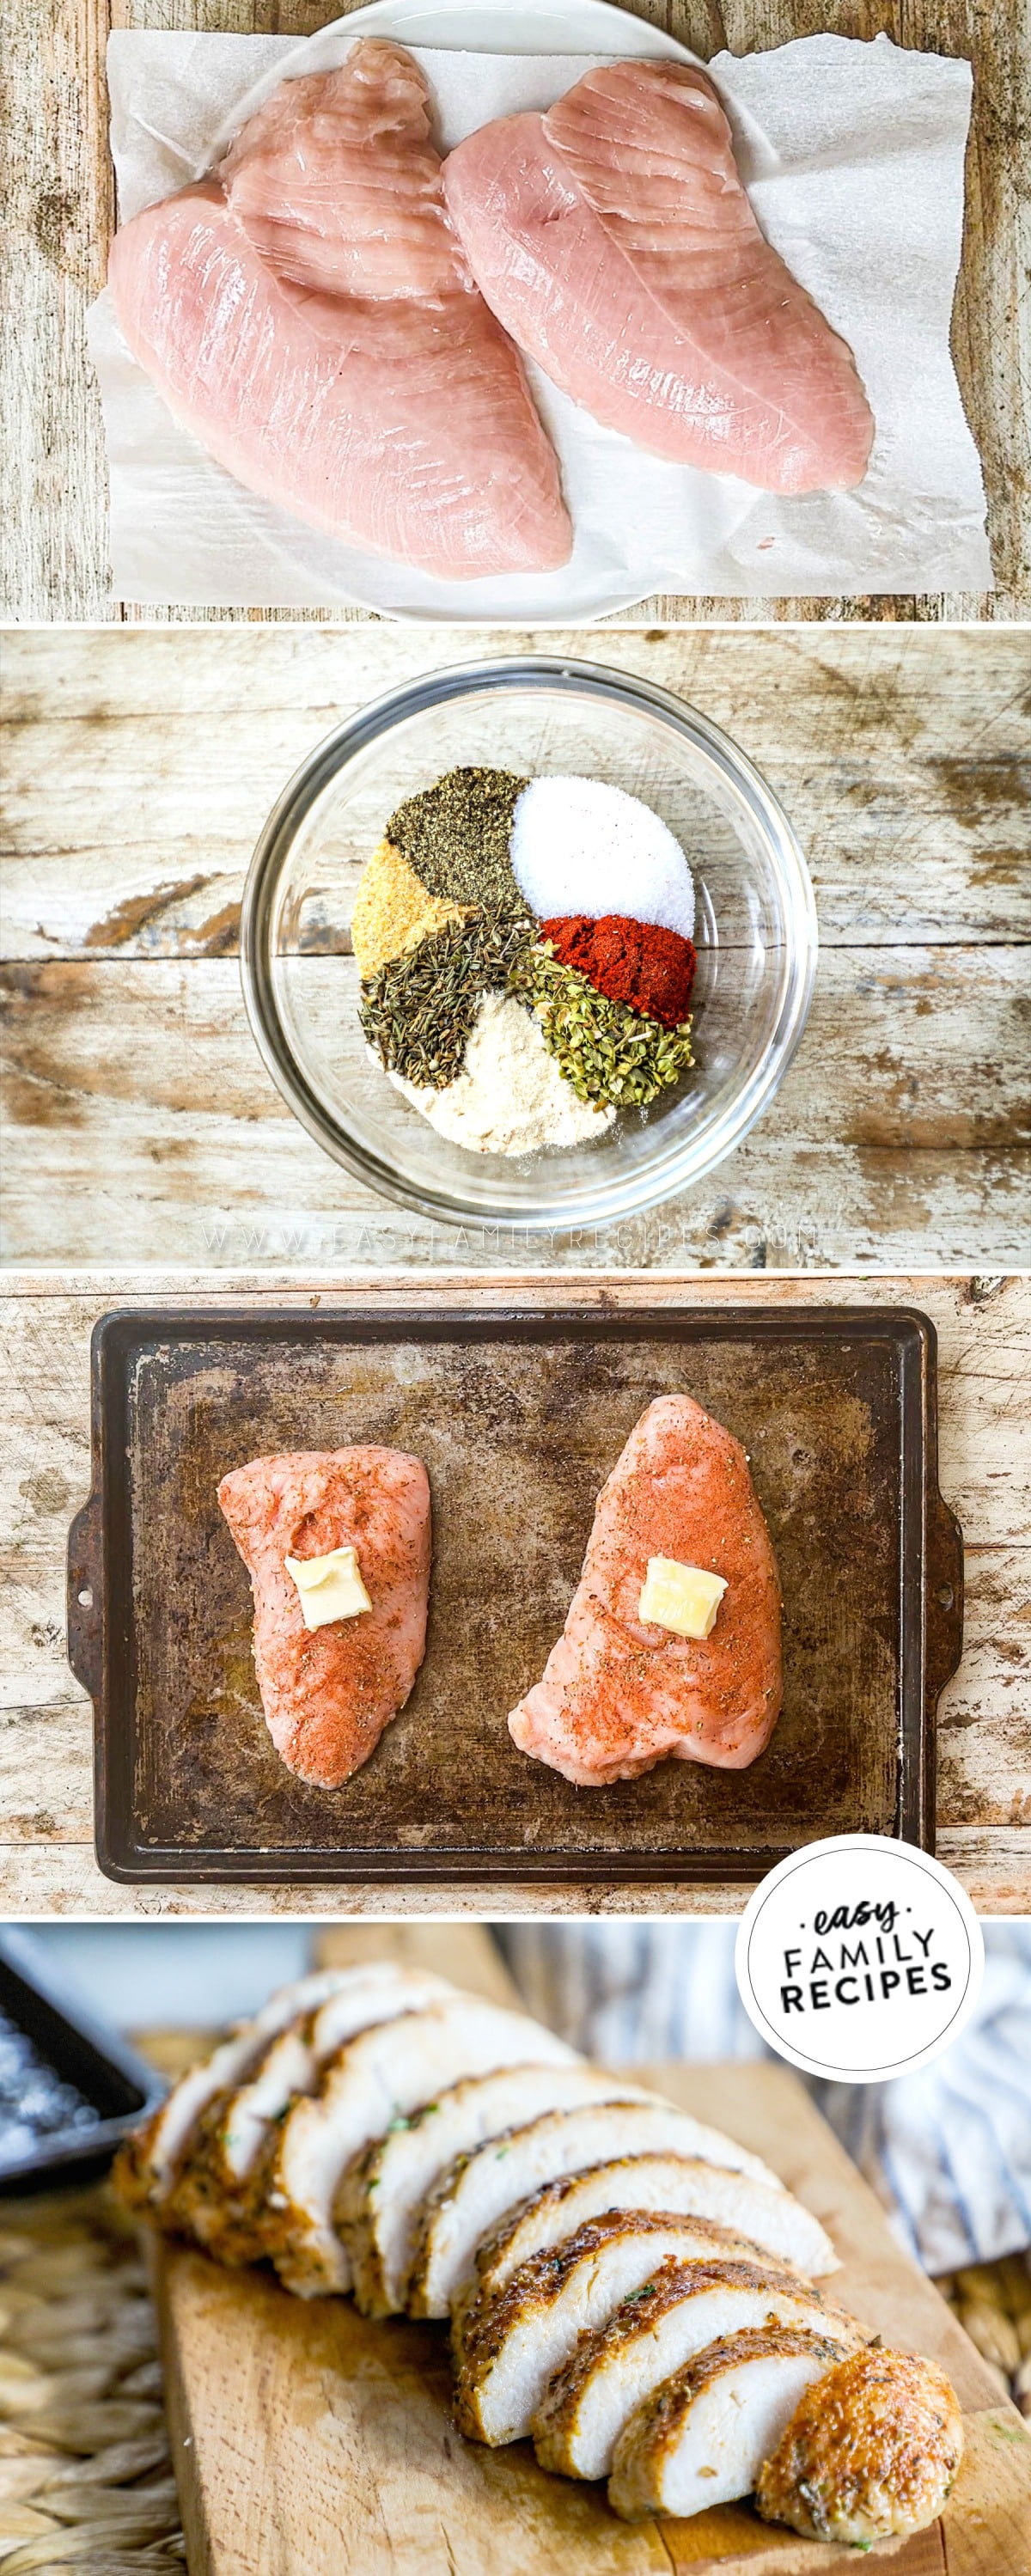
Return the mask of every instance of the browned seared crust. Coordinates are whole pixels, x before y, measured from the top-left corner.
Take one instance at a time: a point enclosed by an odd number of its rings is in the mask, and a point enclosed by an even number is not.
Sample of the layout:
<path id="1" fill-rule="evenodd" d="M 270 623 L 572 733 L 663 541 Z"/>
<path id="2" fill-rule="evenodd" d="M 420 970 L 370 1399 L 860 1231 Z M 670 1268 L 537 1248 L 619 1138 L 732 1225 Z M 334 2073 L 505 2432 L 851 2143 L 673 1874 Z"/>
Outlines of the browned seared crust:
<path id="1" fill-rule="evenodd" d="M 375 2313 L 385 2289 L 381 2254 L 370 2229 L 362 2230 L 359 2243 L 354 2242 L 358 2223 L 363 2216 L 370 2196 L 377 2188 L 379 2168 L 387 2138 L 378 2135 L 346 2165 L 337 2183 L 332 2202 L 333 2225 L 347 2247 L 351 2263 L 353 2288 L 365 2297 L 365 2313 Z M 417 2126 L 423 2114 L 418 2110 L 409 2116 L 409 2125 Z"/>
<path id="2" fill-rule="evenodd" d="M 751 2360 L 766 2357 L 825 2357 L 828 2369 L 845 2355 L 842 2343 L 801 2328 L 779 2325 L 765 2328 L 745 2328 L 713 2342 L 691 2358 L 641 2401 L 627 2420 L 616 2446 L 617 2465 L 620 2454 L 646 2440 L 653 2455 L 674 2447 L 680 2435 L 685 2414 L 702 2391 L 725 2372 Z"/>
<path id="3" fill-rule="evenodd" d="M 544 2250 L 520 2264 L 496 2296 L 485 2290 L 476 2297 L 467 2313 L 461 2335 L 461 2349 L 454 2351 L 460 2385 L 475 2386 L 492 2364 L 513 2326 L 534 2312 L 549 2309 L 582 2259 L 616 2236 L 649 2235 L 692 2224 L 677 2213 L 650 2211 L 611 2211 L 585 2223 L 558 2246 Z M 744 2242 L 731 2231 L 710 2222 L 697 2221 L 698 2229 L 726 2241 L 729 2253 L 737 2254 Z M 791 2289 L 798 2296 L 799 2275 L 790 2275 Z M 719 2263 L 713 2277 L 722 2277 L 727 2266 Z M 763 2273 L 780 2284 L 787 2276 Z M 713 2262 L 711 2258 L 698 2258 L 702 2268 Z M 758 2264 L 763 2262 L 761 2248 L 754 2249 Z M 674 2261 L 673 2268 L 682 2273 L 685 2265 Z"/>
<path id="4" fill-rule="evenodd" d="M 689 2295 L 726 2284 L 752 2290 L 769 2290 L 772 2300 L 790 2297 L 796 2304 L 801 2296 L 823 2310 L 825 2305 L 820 2292 L 796 2273 L 780 2270 L 757 2248 L 757 2261 L 667 2258 L 657 2271 L 654 2279 L 624 2301 L 604 2328 L 582 2334 L 568 2364 L 553 2377 L 535 2421 L 556 2432 L 575 2411 L 583 2387 L 600 2358 L 606 2361 L 640 2337 L 650 2335 L 659 2319 Z M 855 2321 L 840 2310 L 827 2307 L 828 2330 L 848 2346 L 854 2345 L 859 2329 Z M 773 2307 L 769 2323 L 780 2328 Z"/>
<path id="5" fill-rule="evenodd" d="M 556 2178 L 530 2193 L 502 2219 L 477 2248 L 475 2259 L 476 2274 L 482 2277 L 491 2271 L 498 2259 L 502 2257 L 529 2212 L 561 2207 L 566 2200 L 575 2196 L 596 2168 L 585 2167 Z M 604 2161 L 610 2171 L 625 2170 L 632 2188 L 636 2168 L 643 2159 L 631 2153 Z M 713 2231 L 717 2228 L 740 2244 L 752 2245 L 754 2241 L 720 2222 L 699 2216 L 698 2223 Z M 767 2261 L 794 2270 L 785 2257 L 772 2256 L 769 2249 L 756 2246 L 756 2251 Z M 706 2159 L 676 2155 L 674 2160 L 688 2168 L 693 2165 L 706 2168 Z M 635 2205 L 631 2199 L 626 2206 L 631 2208 Z"/>
<path id="6" fill-rule="evenodd" d="M 170 2232 L 195 2233 L 195 2216 L 203 2209 L 216 2208 L 225 2187 L 225 2178 L 215 2160 L 215 2139 L 220 2135 L 233 2090 L 228 2088 L 215 2095 L 201 2114 L 192 2131 L 188 2148 L 161 2213 L 161 2224 Z"/>
<path id="7" fill-rule="evenodd" d="M 409 2272 L 409 2313 L 418 2314 L 418 2294 L 425 2276 L 428 2235 L 436 2210 L 451 2194 L 478 2149 L 460 2152 L 438 2176 L 427 2196 L 415 2231 L 413 2260 Z M 476 2270 L 486 2269 L 495 2238 L 499 2246 L 515 2222 L 541 2194 L 535 2191 L 524 2197 L 515 2211 L 509 2213 L 477 2251 Z M 500 2131 L 490 2142 L 495 2149 L 522 2134 L 522 2123 L 515 2123 Z M 579 2174 L 561 2178 L 560 2184 L 541 2187 L 542 2191 L 562 2188 L 580 2178 Z M 628 2106 L 615 2090 L 610 2107 L 617 2109 Z M 471 2300 L 467 2297 L 463 2306 L 467 2310 Z"/>
<path id="8" fill-rule="evenodd" d="M 167 2190 L 155 2197 L 151 2169 L 152 2144 L 170 2097 L 165 2096 L 146 2121 L 122 2142 L 112 2166 L 112 2181 L 118 2197 L 128 2209 L 146 2211 L 154 2224 L 169 2233 L 179 2233 L 180 2222 L 175 2213 L 175 2203 L 184 2174 L 193 2155 L 201 2122 L 194 2120 L 179 2154 L 172 2182 Z M 213 2052 L 209 2050 L 197 2063 L 202 2065 Z"/>
<path id="9" fill-rule="evenodd" d="M 949 2380 L 935 2365 L 912 2353 L 871 2348 L 851 2353 L 805 2393 L 775 2451 L 762 2468 L 755 2493 L 759 2511 L 766 2520 L 784 2522 L 803 2537 L 863 2546 L 883 2537 L 907 2535 L 928 2527 L 941 2511 L 964 2452 L 959 2405 Z"/>
<path id="10" fill-rule="evenodd" d="M 111 2178 L 116 2195 L 124 2207 L 135 2212 L 148 2209 L 150 2199 L 149 2150 L 158 2116 L 156 2109 L 144 2124 L 123 2140 L 113 2162 Z"/>
<path id="11" fill-rule="evenodd" d="M 459 2153 L 440 2174 L 427 2194 L 415 2230 L 413 2260 L 410 2271 L 410 2292 L 417 2292 L 425 2273 L 428 2235 L 434 2214 L 441 2202 L 450 2195 L 471 2159 L 472 2150 Z M 515 2134 L 513 2127 L 498 2132 L 494 2144 L 499 2145 L 507 2138 Z"/>
<path id="12" fill-rule="evenodd" d="M 195 2125 L 189 2152 L 178 2174 L 165 2223 L 179 2232 L 196 2235 L 198 2219 L 202 2222 L 204 2248 L 215 2258 L 234 2268 L 264 2259 L 263 2214 L 270 2158 L 268 2134 L 246 2176 L 241 2178 L 230 2168 L 225 2151 L 228 2124 L 239 2093 L 255 2080 L 269 2055 L 287 2035 L 283 2030 L 271 2035 L 265 2053 L 241 2083 L 218 2092 Z M 318 2011 L 315 2007 L 294 2026 L 303 2040 L 310 2041 Z M 280 2118 L 269 2123 L 272 2146 L 277 2141 Z"/>
<path id="13" fill-rule="evenodd" d="M 262 2259 L 263 2249 L 260 2222 L 264 2188 L 253 2167 L 244 2181 L 229 2185 L 221 2152 L 224 2124 L 233 2095 L 219 2097 L 211 2107 L 211 2120 L 205 2119 L 195 2152 L 178 2179 L 167 2224 L 201 2241 L 212 2257 L 234 2268 Z"/>
<path id="14" fill-rule="evenodd" d="M 578 2170 L 566 2175 L 562 2175 L 525 2196 L 523 2200 L 505 2216 L 477 2248 L 475 2260 L 477 2274 L 482 2275 L 490 2270 L 516 2232 L 530 2209 L 561 2205 L 583 2181 L 583 2171 Z M 618 2161 L 626 2163 L 631 2159 L 623 2158 Z"/>
<path id="15" fill-rule="evenodd" d="M 379 2183 L 379 2178 L 391 2133 L 376 2136 L 346 2166 L 337 2183 L 332 2204 L 333 2223 L 348 2248 L 356 2291 L 369 2303 L 364 2313 L 376 2313 L 376 2304 L 385 2294 L 382 2254 L 370 2227 L 364 2224 Z M 404 2127 L 414 2130 L 439 2108 L 436 2100 L 420 2106 L 406 2116 Z M 455 2158 L 447 2172 L 457 2172 L 468 2160 L 467 2153 Z"/>
<path id="16" fill-rule="evenodd" d="M 273 2260 L 277 2254 L 288 2252 L 292 2241 L 295 2221 L 293 2205 L 282 2192 L 279 2171 L 281 2140 L 287 2114 L 272 2127 L 259 2152 L 249 2178 L 248 2214 L 257 2250 L 253 2258 Z M 329 2068 L 323 2070 L 319 2086 L 320 2092 Z M 278 2193 L 282 2206 L 274 2205 Z"/>
<path id="17" fill-rule="evenodd" d="M 441 2202 L 449 2197 L 478 2148 L 472 2148 L 458 2153 L 436 2178 L 426 2198 L 419 2222 L 415 2262 L 412 2274 L 413 2281 L 421 2269 L 425 2251 L 425 2242 L 434 2213 Z M 489 2143 L 496 2148 L 521 2133 L 521 2124 L 514 2123 L 499 2131 Z"/>
<path id="18" fill-rule="evenodd" d="M 143 2211 L 164 2234 L 194 2236 L 199 2210 L 212 2211 L 215 2222 L 209 2249 L 230 2264 L 253 2259 L 252 2253 L 234 2251 L 231 2208 L 221 2186 L 215 2182 L 206 2150 L 208 2129 L 213 2121 L 221 2120 L 227 2096 L 219 2095 L 193 2128 L 170 2190 L 153 2201 L 146 2165 L 150 2124 L 123 2142 L 111 2172 L 116 2195 L 128 2209 Z"/>

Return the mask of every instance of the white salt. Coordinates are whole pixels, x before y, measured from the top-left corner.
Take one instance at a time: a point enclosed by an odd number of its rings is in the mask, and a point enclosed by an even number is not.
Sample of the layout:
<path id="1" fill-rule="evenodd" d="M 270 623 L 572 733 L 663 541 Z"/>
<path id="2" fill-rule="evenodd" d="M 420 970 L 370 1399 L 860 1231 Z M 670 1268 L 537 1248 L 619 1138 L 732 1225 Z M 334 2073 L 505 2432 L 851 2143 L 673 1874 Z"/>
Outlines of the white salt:
<path id="1" fill-rule="evenodd" d="M 512 866 L 522 893 L 539 919 L 581 915 L 594 920 L 615 913 L 692 937 L 695 917 L 694 886 L 683 850 L 665 823 L 642 801 L 618 787 L 587 777 L 558 775 L 533 778 L 516 801 L 510 847 Z"/>
<path id="2" fill-rule="evenodd" d="M 485 994 L 466 1048 L 462 1071 L 442 1090 L 416 1086 L 393 1072 L 389 1079 L 440 1134 L 469 1151 L 517 1156 L 550 1148 L 567 1147 L 602 1136 L 615 1120 L 615 1109 L 581 1102 L 548 1050 L 539 1024 L 516 999 L 497 992 Z"/>

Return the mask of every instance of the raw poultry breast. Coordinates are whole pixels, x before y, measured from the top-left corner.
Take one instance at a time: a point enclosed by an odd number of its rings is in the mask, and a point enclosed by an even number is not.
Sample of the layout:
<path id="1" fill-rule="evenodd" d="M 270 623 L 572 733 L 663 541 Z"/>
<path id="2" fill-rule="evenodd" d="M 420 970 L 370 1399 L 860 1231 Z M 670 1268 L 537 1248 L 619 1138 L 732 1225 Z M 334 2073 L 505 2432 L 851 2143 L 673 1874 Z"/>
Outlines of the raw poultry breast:
<path id="1" fill-rule="evenodd" d="M 742 1447 L 686 1394 L 657 1398 L 639 1420 L 600 1495 L 578 1589 L 543 1676 L 509 1716 L 510 1733 L 520 1749 L 555 1768 L 577 1785 L 597 1786 L 643 1773 L 667 1755 L 733 1769 L 747 1767 L 768 1743 L 781 1706 L 780 1597 L 776 1561 Z M 711 1636 L 698 1639 L 640 1620 L 639 1601 L 650 1558 L 709 1570 L 727 1584 Z"/>
<path id="2" fill-rule="evenodd" d="M 556 460 L 531 400 L 521 359 L 478 293 L 447 215 L 423 75 L 404 48 L 368 38 L 356 44 L 341 69 L 284 83 L 245 125 L 218 173 L 138 215 L 114 236 L 108 278 L 124 338 L 176 417 L 239 482 L 334 536 L 450 580 L 557 567 L 567 560 L 572 540 Z"/>
<path id="3" fill-rule="evenodd" d="M 410 1695 L 424 1653 L 431 1550 L 430 1492 L 421 1460 L 388 1448 L 359 1447 L 331 1452 L 294 1452 L 256 1460 L 227 1474 L 218 1488 L 219 1503 L 253 1584 L 255 1668 L 269 1732 L 281 1758 L 298 1777 L 322 1787 L 338 1787 L 369 1758 L 384 1728 Z M 304 1623 L 299 1592 L 284 1559 L 318 1558 L 353 1546 L 372 1610 L 309 1630 Z"/>
<path id="4" fill-rule="evenodd" d="M 866 471 L 875 425 L 850 351 L 761 232 L 737 172 L 730 129 L 714 86 L 699 68 L 669 63 L 623 61 L 588 72 L 544 117 L 528 113 L 496 121 L 464 140 L 444 164 L 447 202 L 476 279 L 496 316 L 560 388 L 605 424 L 666 459 L 735 476 L 762 488 L 790 494 L 857 486 Z"/>

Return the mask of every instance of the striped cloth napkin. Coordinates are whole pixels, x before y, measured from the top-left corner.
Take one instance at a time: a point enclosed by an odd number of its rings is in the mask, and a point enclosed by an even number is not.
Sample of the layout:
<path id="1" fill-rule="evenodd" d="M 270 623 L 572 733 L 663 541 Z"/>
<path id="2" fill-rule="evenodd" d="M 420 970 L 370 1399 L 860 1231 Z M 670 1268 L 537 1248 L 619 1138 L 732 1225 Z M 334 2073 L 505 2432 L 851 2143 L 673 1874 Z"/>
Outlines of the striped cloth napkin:
<path id="1" fill-rule="evenodd" d="M 808 2089 L 882 2202 L 899 2239 L 933 2275 L 1031 2245 L 1031 1925 L 1011 1922 L 985 1926 L 986 1971 L 978 2010 L 958 2040 L 928 2067 L 877 2086 L 811 2080 Z M 629 1923 L 496 1926 L 497 1937 L 529 2008 L 578 2047 L 608 2063 L 769 2056 L 740 2003 L 734 1971 L 735 1925 L 727 1922 Z"/>

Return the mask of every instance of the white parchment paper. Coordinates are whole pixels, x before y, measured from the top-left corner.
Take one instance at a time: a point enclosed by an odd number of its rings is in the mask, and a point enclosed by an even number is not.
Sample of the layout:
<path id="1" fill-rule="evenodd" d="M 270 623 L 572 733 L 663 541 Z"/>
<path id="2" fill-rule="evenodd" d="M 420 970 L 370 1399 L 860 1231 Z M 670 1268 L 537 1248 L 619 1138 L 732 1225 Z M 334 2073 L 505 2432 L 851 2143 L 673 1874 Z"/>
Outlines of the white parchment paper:
<path id="1" fill-rule="evenodd" d="M 577 537 L 571 563 L 557 572 L 451 584 L 337 542 L 244 490 L 177 424 L 124 344 L 107 291 L 92 308 L 88 336 L 101 387 L 111 482 L 111 553 L 115 596 L 147 603 L 307 609 L 358 604 L 403 617 L 559 624 L 631 605 L 654 591 L 735 596 L 984 590 L 992 585 L 981 471 L 952 368 L 948 332 L 962 240 L 964 155 L 973 83 L 966 62 L 823 34 L 740 59 L 722 53 L 709 66 L 733 127 L 739 167 L 764 232 L 852 348 L 878 424 L 870 468 L 858 492 L 787 498 L 654 458 L 589 418 L 530 365 L 534 396 L 559 455 Z M 257 97 L 283 77 L 343 61 L 356 33 L 347 20 L 299 45 L 291 38 L 120 32 L 109 39 L 108 66 L 120 222 L 206 171 Z M 498 114 L 550 106 L 597 57 L 447 51 L 413 46 L 432 90 L 443 150 Z"/>

